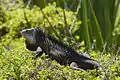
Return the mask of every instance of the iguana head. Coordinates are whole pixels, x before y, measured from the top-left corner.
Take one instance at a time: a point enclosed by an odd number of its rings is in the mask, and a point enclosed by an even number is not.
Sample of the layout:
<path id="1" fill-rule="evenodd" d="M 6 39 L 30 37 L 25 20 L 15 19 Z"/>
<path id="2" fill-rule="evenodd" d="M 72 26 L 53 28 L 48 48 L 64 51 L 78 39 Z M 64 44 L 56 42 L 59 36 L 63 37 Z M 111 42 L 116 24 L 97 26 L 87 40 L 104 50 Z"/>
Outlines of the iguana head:
<path id="1" fill-rule="evenodd" d="M 30 43 L 31 44 L 36 44 L 38 39 L 42 40 L 44 36 L 44 34 L 41 29 L 37 27 L 37 28 L 26 29 L 21 31 L 22 36 L 26 39 L 26 41 Z"/>

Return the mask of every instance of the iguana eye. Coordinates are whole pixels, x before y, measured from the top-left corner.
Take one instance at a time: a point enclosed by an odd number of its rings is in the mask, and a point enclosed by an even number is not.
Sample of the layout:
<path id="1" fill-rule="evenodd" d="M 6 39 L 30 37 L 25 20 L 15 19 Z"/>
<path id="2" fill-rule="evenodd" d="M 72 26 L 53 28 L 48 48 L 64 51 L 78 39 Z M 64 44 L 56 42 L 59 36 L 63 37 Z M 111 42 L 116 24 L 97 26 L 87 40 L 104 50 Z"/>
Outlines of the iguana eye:
<path id="1" fill-rule="evenodd" d="M 43 35 L 41 38 L 40 36 L 40 40 L 44 40 L 44 39 Z"/>

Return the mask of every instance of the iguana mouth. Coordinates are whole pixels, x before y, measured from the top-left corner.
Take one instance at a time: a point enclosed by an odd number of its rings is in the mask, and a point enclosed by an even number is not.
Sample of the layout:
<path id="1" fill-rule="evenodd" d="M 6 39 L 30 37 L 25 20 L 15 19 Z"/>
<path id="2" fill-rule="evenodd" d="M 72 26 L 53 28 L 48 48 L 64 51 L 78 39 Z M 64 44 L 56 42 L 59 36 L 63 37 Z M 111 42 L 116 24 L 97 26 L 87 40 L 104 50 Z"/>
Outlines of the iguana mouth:
<path id="1" fill-rule="evenodd" d="M 25 38 L 27 38 L 28 34 L 27 36 L 26 30 L 22 30 L 21 33 L 21 35 Z"/>

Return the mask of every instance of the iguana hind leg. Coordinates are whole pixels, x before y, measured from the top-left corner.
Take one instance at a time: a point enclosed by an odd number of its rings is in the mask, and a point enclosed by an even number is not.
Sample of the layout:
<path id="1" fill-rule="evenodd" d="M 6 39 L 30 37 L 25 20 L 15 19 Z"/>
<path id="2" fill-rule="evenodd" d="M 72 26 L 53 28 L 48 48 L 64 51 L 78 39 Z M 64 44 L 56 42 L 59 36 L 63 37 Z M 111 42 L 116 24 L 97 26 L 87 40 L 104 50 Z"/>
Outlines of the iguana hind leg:
<path id="1" fill-rule="evenodd" d="M 82 69 L 80 68 L 79 68 L 78 64 L 76 62 L 72 62 L 70 65 L 70 68 L 76 70 L 77 70 L 86 71 Z"/>

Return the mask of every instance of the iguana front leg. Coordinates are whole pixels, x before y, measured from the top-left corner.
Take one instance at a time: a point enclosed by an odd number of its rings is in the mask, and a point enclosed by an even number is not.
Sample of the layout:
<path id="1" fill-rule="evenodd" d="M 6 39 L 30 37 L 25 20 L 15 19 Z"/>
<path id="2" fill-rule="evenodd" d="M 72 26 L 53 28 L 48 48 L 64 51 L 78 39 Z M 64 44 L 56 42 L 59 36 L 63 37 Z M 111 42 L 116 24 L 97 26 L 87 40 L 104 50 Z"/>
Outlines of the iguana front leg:
<path id="1" fill-rule="evenodd" d="M 79 67 L 77 63 L 76 62 L 72 62 L 70 65 L 70 69 L 71 68 L 75 70 L 77 70 L 86 71 L 80 68 Z"/>
<path id="2" fill-rule="evenodd" d="M 42 49 L 39 47 L 37 49 L 36 55 L 34 56 L 34 60 L 35 59 L 41 56 L 43 53 Z"/>

